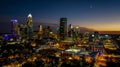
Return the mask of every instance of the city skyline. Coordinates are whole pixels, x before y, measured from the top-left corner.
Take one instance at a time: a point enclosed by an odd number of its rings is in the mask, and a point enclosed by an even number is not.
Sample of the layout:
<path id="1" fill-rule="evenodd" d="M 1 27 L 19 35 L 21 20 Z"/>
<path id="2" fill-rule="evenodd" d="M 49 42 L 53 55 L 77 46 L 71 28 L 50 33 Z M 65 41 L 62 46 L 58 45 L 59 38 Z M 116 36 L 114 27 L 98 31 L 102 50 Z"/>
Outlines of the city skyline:
<path id="1" fill-rule="evenodd" d="M 30 12 L 33 16 L 33 25 L 35 26 L 39 24 L 41 23 L 39 22 L 54 23 L 59 24 L 59 20 L 61 17 L 65 17 L 68 18 L 68 24 L 77 25 L 81 27 L 84 27 L 100 31 L 120 31 L 120 10 L 119 5 L 120 7 L 120 1 L 118 0 L 38 0 L 34 1 L 30 0 L 25 0 L 27 1 L 22 0 L 18 1 L 14 0 L 8 1 L 10 0 L 5 0 L 0 2 L 0 21 L 1 25 L 0 26 L 0 31 L 4 31 L 1 29 L 8 30 L 9 30 L 10 26 L 10 20 L 13 19 L 17 19 L 18 21 L 18 23 L 26 23 L 26 17 Z"/>

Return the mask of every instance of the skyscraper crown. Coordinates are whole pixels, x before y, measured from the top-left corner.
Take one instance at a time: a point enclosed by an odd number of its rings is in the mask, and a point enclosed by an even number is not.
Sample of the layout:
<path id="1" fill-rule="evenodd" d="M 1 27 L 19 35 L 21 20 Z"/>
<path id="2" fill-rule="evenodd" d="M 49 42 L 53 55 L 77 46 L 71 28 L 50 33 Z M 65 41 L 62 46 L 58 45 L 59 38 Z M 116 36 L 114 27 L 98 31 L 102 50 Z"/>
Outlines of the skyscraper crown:
<path id="1" fill-rule="evenodd" d="M 28 17 L 32 18 L 31 12 L 29 15 L 28 13 Z"/>

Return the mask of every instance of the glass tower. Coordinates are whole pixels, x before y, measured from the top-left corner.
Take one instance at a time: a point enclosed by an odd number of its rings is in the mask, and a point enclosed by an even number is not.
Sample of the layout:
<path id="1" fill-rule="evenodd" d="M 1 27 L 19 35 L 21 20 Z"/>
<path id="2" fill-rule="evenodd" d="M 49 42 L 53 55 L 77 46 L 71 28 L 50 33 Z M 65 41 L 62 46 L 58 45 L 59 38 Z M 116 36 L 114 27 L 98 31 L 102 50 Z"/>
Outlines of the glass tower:
<path id="1" fill-rule="evenodd" d="M 27 39 L 32 39 L 33 37 L 33 26 L 32 19 L 32 15 L 30 13 L 27 18 Z"/>

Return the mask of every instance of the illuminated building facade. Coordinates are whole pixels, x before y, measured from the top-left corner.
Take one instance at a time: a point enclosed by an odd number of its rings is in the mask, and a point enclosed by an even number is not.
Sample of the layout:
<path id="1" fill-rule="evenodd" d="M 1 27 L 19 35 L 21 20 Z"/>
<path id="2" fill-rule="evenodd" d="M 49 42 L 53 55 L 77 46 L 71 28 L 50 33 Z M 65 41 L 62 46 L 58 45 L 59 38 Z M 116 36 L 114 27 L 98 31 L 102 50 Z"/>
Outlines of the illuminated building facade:
<path id="1" fill-rule="evenodd" d="M 38 39 L 41 39 L 42 37 L 43 32 L 42 25 L 39 25 L 38 28 Z"/>
<path id="2" fill-rule="evenodd" d="M 67 18 L 60 18 L 60 38 L 65 39 L 63 38 L 67 37 Z"/>
<path id="3" fill-rule="evenodd" d="M 26 33 L 27 29 L 26 31 L 26 25 L 24 24 L 20 24 L 20 36 L 22 39 L 26 38 L 27 32 Z"/>
<path id="4" fill-rule="evenodd" d="M 99 38 L 99 32 L 97 31 L 94 32 L 95 40 L 98 40 Z"/>
<path id="5" fill-rule="evenodd" d="M 16 19 L 12 19 L 11 22 L 11 27 L 12 27 L 11 31 L 14 38 L 17 39 L 19 38 L 19 34 L 20 34 L 18 25 L 18 21 Z"/>
<path id="6" fill-rule="evenodd" d="M 68 29 L 68 36 L 71 37 L 73 36 L 73 27 L 70 23 Z"/>
<path id="7" fill-rule="evenodd" d="M 51 31 L 50 26 L 48 26 L 44 28 L 43 36 L 46 38 L 49 38 L 50 37 L 50 33 L 52 30 Z"/>
<path id="8" fill-rule="evenodd" d="M 80 29 L 77 25 L 74 29 L 75 38 L 76 37 L 78 37 L 80 33 Z"/>
<path id="9" fill-rule="evenodd" d="M 27 39 L 32 39 L 33 37 L 33 26 L 32 19 L 32 15 L 30 13 L 27 18 Z"/>
<path id="10" fill-rule="evenodd" d="M 40 32 L 44 31 L 42 29 L 42 25 L 39 25 L 39 27 L 38 31 Z"/>

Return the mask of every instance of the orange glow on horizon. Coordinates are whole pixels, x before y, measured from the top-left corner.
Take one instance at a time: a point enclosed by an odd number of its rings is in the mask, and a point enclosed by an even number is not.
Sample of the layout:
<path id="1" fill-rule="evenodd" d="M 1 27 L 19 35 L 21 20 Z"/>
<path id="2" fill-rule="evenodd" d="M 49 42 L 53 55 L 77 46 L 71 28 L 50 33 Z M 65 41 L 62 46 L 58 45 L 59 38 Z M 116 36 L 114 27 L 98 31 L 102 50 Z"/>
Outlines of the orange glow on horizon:
<path id="1" fill-rule="evenodd" d="M 93 24 L 85 25 L 81 26 L 84 27 L 98 31 L 120 31 L 120 23 L 113 23 L 109 24 L 106 23 L 102 24 Z"/>

